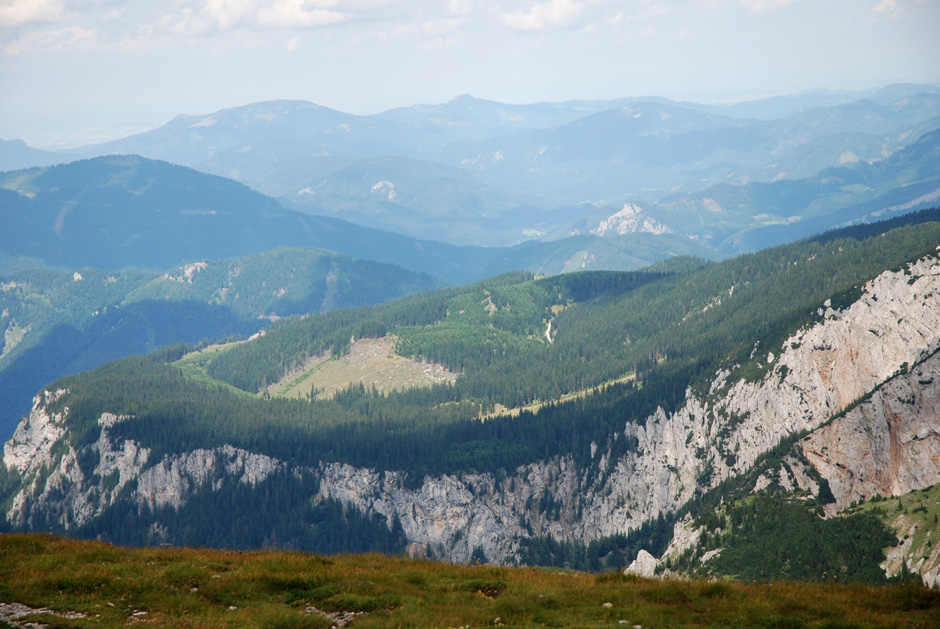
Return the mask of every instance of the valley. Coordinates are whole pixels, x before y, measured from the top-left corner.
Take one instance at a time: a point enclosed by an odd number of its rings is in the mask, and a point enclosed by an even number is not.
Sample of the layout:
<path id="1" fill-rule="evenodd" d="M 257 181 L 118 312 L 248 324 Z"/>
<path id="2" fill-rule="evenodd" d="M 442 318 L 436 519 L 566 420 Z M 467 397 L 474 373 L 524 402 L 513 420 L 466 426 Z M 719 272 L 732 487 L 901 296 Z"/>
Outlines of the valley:
<path id="1" fill-rule="evenodd" d="M 281 320 L 250 340 L 202 348 L 179 344 L 60 380 L 46 388 L 4 449 L 7 522 L 12 530 L 40 528 L 134 544 L 174 543 L 252 547 L 252 539 L 289 539 L 296 548 L 318 551 L 334 548 L 318 536 L 346 512 L 364 521 L 357 544 L 393 534 L 384 544 L 455 562 L 542 563 L 596 570 L 627 567 L 643 550 L 670 570 L 733 572 L 732 564 L 689 565 L 677 540 L 692 539 L 692 552 L 718 558 L 700 530 L 722 502 L 756 497 L 782 509 L 818 510 L 837 524 L 852 502 L 928 488 L 937 482 L 932 367 L 939 346 L 938 224 L 933 209 L 899 220 L 836 232 L 718 264 L 679 260 L 637 272 L 590 272 L 538 278 L 521 272 L 370 306 Z M 853 454 L 828 465 L 822 451 L 868 452 L 879 462 L 877 428 L 838 428 L 874 403 L 892 386 L 908 391 L 887 397 L 915 401 L 892 408 L 894 443 L 916 442 L 904 457 L 894 445 L 888 475 L 846 495 L 838 471 L 849 466 L 858 484 L 866 459 Z M 846 579 L 882 582 L 897 574 L 879 569 L 893 538 L 884 523 L 849 518 L 845 526 L 873 527 L 874 546 L 857 557 Z M 240 529 L 219 537 L 218 504 Z M 930 562 L 903 565 L 934 580 Z M 267 499 L 283 506 L 259 518 Z"/>
<path id="2" fill-rule="evenodd" d="M 0 145 L 0 190 L 0 326 L 4 330 L 0 369 L 0 548 L 68 546 L 80 555 L 84 538 L 132 547 L 192 546 L 221 552 L 166 550 L 190 562 L 223 562 L 227 550 L 279 549 L 317 554 L 264 555 L 260 562 L 345 562 L 319 555 L 375 552 L 412 558 L 361 557 L 408 575 L 417 590 L 372 592 L 364 580 L 296 584 L 295 605 L 266 590 L 239 595 L 258 608 L 241 620 L 318 626 L 353 612 L 355 625 L 422 618 L 411 606 L 443 571 L 450 600 L 481 596 L 487 614 L 524 625 L 538 614 L 523 597 L 500 608 L 508 584 L 570 579 L 615 596 L 677 597 L 714 622 L 746 622 L 721 605 L 780 586 L 730 584 L 790 580 L 883 586 L 882 597 L 928 595 L 905 581 L 937 587 L 940 561 L 934 547 L 940 478 L 940 209 L 933 206 L 940 188 L 940 89 L 923 85 L 893 85 L 869 93 L 713 106 L 655 98 L 511 105 L 463 97 L 445 104 L 356 116 L 303 101 L 271 101 L 175 119 L 155 130 L 54 158 L 13 145 Z M 613 622 L 567 599 L 544 622 Z M 228 624 L 226 593 L 189 603 L 210 624 Z M 893 601 L 886 612 L 858 611 L 876 626 L 920 615 Z M 49 604 L 4 584 L 0 598 L 36 609 Z M 670 599 L 631 614 L 652 625 L 673 608 Z M 96 612 L 112 623 L 165 604 L 140 602 L 126 614 Z M 645 579 L 718 579 L 722 602 L 713 605 L 704 582 Z M 465 592 L 464 577 L 502 584 Z M 189 587 L 212 590 L 196 569 Z M 537 565 L 560 572 L 508 569 Z M 784 613 L 767 604 L 769 620 Z"/>

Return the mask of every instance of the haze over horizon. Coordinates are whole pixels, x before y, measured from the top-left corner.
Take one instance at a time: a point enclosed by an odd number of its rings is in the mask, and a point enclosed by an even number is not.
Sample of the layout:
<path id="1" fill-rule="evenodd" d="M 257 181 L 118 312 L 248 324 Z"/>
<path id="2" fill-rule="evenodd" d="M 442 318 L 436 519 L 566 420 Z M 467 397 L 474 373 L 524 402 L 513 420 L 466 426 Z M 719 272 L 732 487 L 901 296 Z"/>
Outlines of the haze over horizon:
<path id="1" fill-rule="evenodd" d="M 389 0 L 182 0 L 172 3 L 133 3 L 126 0 L 0 0 L 0 138 L 22 138 L 35 147 L 58 148 L 119 137 L 165 123 L 177 114 L 201 114 L 263 100 L 302 99 L 351 113 L 370 114 L 400 106 L 441 103 L 460 94 L 513 103 L 653 95 L 703 102 L 739 100 L 824 88 L 865 89 L 895 82 L 940 83 L 940 46 L 933 34 L 940 23 L 940 4 L 926 0 L 839 0 L 823 3 L 800 0 L 681 0 L 628 2 L 617 0 L 452 0 L 448 3 Z"/>

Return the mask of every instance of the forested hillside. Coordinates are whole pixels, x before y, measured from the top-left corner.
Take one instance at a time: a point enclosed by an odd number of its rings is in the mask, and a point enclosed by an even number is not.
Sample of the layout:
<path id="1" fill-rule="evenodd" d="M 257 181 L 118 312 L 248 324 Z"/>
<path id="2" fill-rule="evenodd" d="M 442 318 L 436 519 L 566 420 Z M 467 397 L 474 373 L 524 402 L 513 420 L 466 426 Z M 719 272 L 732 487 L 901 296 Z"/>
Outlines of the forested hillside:
<path id="1" fill-rule="evenodd" d="M 376 303 L 439 286 L 441 281 L 391 265 L 355 260 L 339 254 L 311 249 L 282 249 L 243 258 L 215 261 L 198 261 L 161 273 L 132 270 L 110 271 L 84 267 L 76 271 L 41 268 L 18 271 L 2 278 L 0 330 L 4 331 L 0 366 L 0 437 L 11 435 L 16 421 L 29 410 L 31 398 L 44 384 L 62 376 L 92 369 L 103 363 L 127 355 L 145 353 L 161 346 L 182 341 L 191 343 L 228 337 L 247 338 L 266 324 L 281 317 Z"/>
<path id="2" fill-rule="evenodd" d="M 128 541 L 242 546 L 262 542 L 309 548 L 311 539 L 261 515 L 272 504 L 310 523 L 335 512 L 310 510 L 320 500 L 337 500 L 371 518 L 380 513 L 392 534 L 399 529 L 428 554 L 465 560 L 472 555 L 502 561 L 558 561 L 559 542 L 583 544 L 608 539 L 603 566 L 630 561 L 641 548 L 663 552 L 682 498 L 716 496 L 720 481 L 747 471 L 761 452 L 800 430 L 780 424 L 758 439 L 760 420 L 749 407 L 748 387 L 782 387 L 797 363 L 776 361 L 793 337 L 840 321 L 837 314 L 864 303 L 922 307 L 897 291 L 915 290 L 930 278 L 940 237 L 937 209 L 893 221 L 843 230 L 716 264 L 685 258 L 632 273 L 593 272 L 541 278 L 522 273 L 502 275 L 473 285 L 414 295 L 385 304 L 279 321 L 254 340 L 211 348 L 194 362 L 193 345 L 179 344 L 50 383 L 4 451 L 2 489 L 8 528 L 54 530 Z M 391 337 L 395 354 L 441 364 L 459 374 L 454 382 L 382 394 L 354 382 L 329 399 L 286 399 L 270 395 L 270 387 L 317 355 L 343 356 L 357 338 Z M 692 461 L 658 462 L 658 441 L 690 412 L 715 435 L 689 432 L 671 447 L 697 453 Z M 623 466 L 660 465 L 672 490 L 646 499 L 642 491 L 659 492 L 653 478 L 630 480 Z M 484 502 L 503 528 L 473 511 Z M 812 429 L 841 408 L 835 407 L 806 423 Z M 221 524 L 233 514 L 246 525 L 233 529 Z M 906 373 L 910 362 L 881 368 Z M 431 521 L 441 523 L 436 534 L 420 527 Z M 903 356 L 930 349 L 912 344 Z M 223 510 L 197 508 L 202 504 L 229 505 Z M 926 323 L 913 327 L 933 339 Z M 872 293 L 883 284 L 896 292 Z"/>

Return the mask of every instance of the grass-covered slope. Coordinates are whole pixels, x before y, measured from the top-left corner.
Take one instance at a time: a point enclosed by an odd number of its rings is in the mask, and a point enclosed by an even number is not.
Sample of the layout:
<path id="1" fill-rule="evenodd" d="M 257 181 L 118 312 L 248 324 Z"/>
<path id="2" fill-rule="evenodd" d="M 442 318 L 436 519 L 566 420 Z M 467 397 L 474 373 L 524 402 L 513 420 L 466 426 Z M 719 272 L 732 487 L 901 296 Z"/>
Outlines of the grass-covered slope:
<path id="1" fill-rule="evenodd" d="M 254 552 L 249 553 L 183 549 L 126 549 L 95 542 L 69 541 L 42 535 L 0 535 L 0 614 L 16 623 L 39 622 L 58 627 L 124 627 L 128 623 L 180 627 L 332 627 L 351 620 L 354 627 L 479 627 L 483 626 L 532 627 L 826 626 L 831 627 L 931 627 L 940 613 L 940 594 L 914 585 L 874 587 L 787 583 L 756 585 L 646 580 L 608 573 L 599 575 L 534 569 L 451 565 L 372 555 L 323 557 L 296 553 Z"/>

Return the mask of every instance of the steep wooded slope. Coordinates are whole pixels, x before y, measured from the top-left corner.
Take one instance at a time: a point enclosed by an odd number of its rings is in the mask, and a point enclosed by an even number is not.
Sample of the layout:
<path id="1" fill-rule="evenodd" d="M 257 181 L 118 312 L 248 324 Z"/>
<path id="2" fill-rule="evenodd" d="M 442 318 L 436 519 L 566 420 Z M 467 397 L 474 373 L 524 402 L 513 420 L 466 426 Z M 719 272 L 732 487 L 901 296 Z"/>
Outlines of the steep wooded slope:
<path id="1" fill-rule="evenodd" d="M 18 528 L 51 527 L 81 535 L 119 535 L 135 541 L 179 540 L 188 518 L 215 517 L 201 509 L 211 498 L 246 494 L 300 506 L 314 496 L 335 500 L 384 519 L 426 553 L 463 561 L 475 555 L 502 562 L 525 556 L 539 539 L 584 544 L 656 525 L 661 530 L 683 506 L 719 491 L 725 481 L 747 473 L 783 439 L 814 430 L 889 379 L 930 357 L 940 342 L 940 223 L 927 222 L 888 231 L 888 226 L 845 232 L 683 272 L 572 275 L 538 280 L 509 276 L 470 287 L 415 297 L 362 311 L 339 313 L 278 326 L 260 339 L 217 353 L 217 386 L 187 379 L 173 363 L 187 348 L 126 360 L 50 385 L 4 449 L 7 522 Z M 454 384 L 384 396 L 354 387 L 328 401 L 266 400 L 253 395 L 271 376 L 325 347 L 341 353 L 350 338 L 393 334 L 399 339 L 398 352 L 434 359 L 463 372 Z M 312 480 L 306 488 L 279 481 L 292 475 Z M 500 407 L 528 406 L 517 413 L 491 414 Z M 259 370 L 238 371 L 235 365 L 258 363 Z M 229 533 L 204 542 L 226 545 Z M 234 514 L 246 508 L 230 500 Z M 125 522 L 119 533 L 109 522 Z"/>

